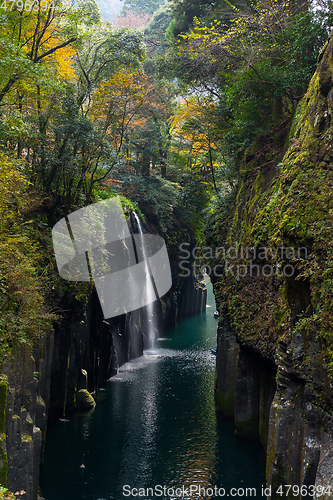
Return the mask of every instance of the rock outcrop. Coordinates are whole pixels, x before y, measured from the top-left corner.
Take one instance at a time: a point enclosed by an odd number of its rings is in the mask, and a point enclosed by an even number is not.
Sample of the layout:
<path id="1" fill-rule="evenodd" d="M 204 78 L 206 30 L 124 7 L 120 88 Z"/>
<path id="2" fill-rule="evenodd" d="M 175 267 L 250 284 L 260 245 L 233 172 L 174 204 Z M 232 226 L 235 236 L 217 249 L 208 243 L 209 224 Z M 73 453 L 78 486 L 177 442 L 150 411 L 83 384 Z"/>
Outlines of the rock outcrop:
<path id="1" fill-rule="evenodd" d="M 315 492 L 320 499 L 333 498 L 333 435 L 332 431 L 333 415 L 332 385 L 333 367 L 332 302 L 333 255 L 332 228 L 333 158 L 333 42 L 332 35 L 319 56 L 318 68 L 312 79 L 307 93 L 299 105 L 292 124 L 282 123 L 275 137 L 265 136 L 258 139 L 242 160 L 238 190 L 231 203 L 229 226 L 218 244 L 234 251 L 223 261 L 225 273 L 215 281 L 214 289 L 222 316 L 218 334 L 216 389 L 218 409 L 235 419 L 237 433 L 253 438 L 259 438 L 267 451 L 266 475 L 268 484 L 273 488 L 271 498 L 312 498 Z M 303 494 L 283 490 L 282 497 L 276 490 L 287 485 L 304 486 Z"/>
<path id="2" fill-rule="evenodd" d="M 25 344 L 17 345 L 13 348 L 11 357 L 5 363 L 2 370 L 0 387 L 2 415 L 0 419 L 1 431 L 1 483 L 7 485 L 13 491 L 26 492 L 20 496 L 24 500 L 37 498 L 40 462 L 43 452 L 47 423 L 47 412 L 49 405 L 51 368 L 53 353 L 53 332 L 51 328 L 35 348 Z"/>

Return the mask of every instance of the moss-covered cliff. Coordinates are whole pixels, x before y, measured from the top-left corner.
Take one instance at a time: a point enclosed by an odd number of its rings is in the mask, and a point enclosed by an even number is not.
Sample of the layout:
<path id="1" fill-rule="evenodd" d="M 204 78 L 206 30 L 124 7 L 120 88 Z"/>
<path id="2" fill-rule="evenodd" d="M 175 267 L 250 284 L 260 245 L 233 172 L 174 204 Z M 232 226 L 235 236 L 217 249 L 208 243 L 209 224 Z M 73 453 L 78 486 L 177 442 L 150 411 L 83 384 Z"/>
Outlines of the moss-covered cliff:
<path id="1" fill-rule="evenodd" d="M 333 366 L 333 327 L 332 323 L 333 275 L 332 209 L 333 177 L 333 40 L 332 36 L 319 56 L 318 68 L 291 124 L 281 124 L 274 137 L 261 137 L 244 156 L 241 167 L 238 189 L 234 197 L 228 226 L 220 236 L 219 244 L 224 268 L 214 287 L 224 317 L 219 324 L 217 370 L 217 404 L 222 411 L 235 417 L 237 432 L 254 437 L 259 435 L 267 449 L 267 482 L 273 486 L 272 498 L 282 498 L 275 493 L 279 484 L 333 486 L 332 426 L 333 418 L 332 384 Z M 240 415 L 238 401 L 244 397 L 244 390 L 252 402 L 246 414 Z M 320 498 L 332 498 L 324 493 Z"/>

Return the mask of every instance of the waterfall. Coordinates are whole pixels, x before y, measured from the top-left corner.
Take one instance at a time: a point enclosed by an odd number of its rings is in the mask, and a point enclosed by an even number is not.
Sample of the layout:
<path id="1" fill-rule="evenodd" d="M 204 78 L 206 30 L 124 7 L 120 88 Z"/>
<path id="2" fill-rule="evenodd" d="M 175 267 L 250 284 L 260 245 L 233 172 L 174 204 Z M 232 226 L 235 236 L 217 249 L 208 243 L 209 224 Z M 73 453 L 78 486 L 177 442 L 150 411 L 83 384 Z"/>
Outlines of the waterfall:
<path id="1" fill-rule="evenodd" d="M 144 261 L 145 272 L 147 279 L 144 294 L 145 292 L 145 300 L 146 304 L 145 310 L 146 314 L 145 323 L 144 327 L 146 331 L 144 333 L 144 348 L 146 349 L 152 347 L 155 339 L 156 328 L 157 328 L 155 315 L 154 314 L 154 303 L 156 300 L 156 296 L 152 281 L 147 252 L 144 239 L 144 234 L 142 230 L 141 222 L 137 214 L 133 211 L 133 215 L 137 224 L 139 234 L 140 238 L 140 244 L 142 249 L 142 253 Z"/>

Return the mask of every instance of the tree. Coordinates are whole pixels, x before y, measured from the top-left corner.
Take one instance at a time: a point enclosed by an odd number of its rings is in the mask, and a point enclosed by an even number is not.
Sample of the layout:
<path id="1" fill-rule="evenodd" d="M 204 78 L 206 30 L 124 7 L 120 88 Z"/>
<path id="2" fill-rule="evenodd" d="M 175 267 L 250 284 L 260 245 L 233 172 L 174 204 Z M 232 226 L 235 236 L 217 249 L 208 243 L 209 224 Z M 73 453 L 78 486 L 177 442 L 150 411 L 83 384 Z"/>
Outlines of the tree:
<path id="1" fill-rule="evenodd" d="M 198 95 L 189 97 L 178 107 L 177 112 L 174 116 L 171 123 L 172 127 L 173 147 L 174 157 L 177 162 L 177 157 L 186 161 L 186 168 L 199 178 L 206 183 L 212 183 L 215 191 L 217 193 L 219 183 L 227 182 L 232 185 L 233 181 L 233 172 L 225 166 L 227 161 L 223 148 L 223 140 L 225 133 L 225 129 L 221 126 L 221 122 L 218 110 L 218 103 L 210 98 Z"/>
<path id="2" fill-rule="evenodd" d="M 81 46 L 77 48 L 74 59 L 76 64 L 76 79 L 75 84 L 67 85 L 63 100 L 63 106 L 57 115 L 55 122 L 52 153 L 48 160 L 47 174 L 43 173 L 43 184 L 48 191 L 52 188 L 56 194 L 67 200 L 74 200 L 77 204 L 83 195 L 87 203 L 91 198 L 93 186 L 96 181 L 95 177 L 101 163 L 109 162 L 109 166 L 97 178 L 105 178 L 118 159 L 119 148 L 114 143 L 110 142 L 107 133 L 110 123 L 101 124 L 101 120 L 94 123 L 91 111 L 94 93 L 108 81 L 112 81 L 116 84 L 114 77 L 124 67 L 137 69 L 144 56 L 144 48 L 141 34 L 127 28 L 115 29 L 107 22 L 104 26 L 91 28 L 86 30 Z"/>
<path id="3" fill-rule="evenodd" d="M 53 314 L 48 313 L 45 301 L 45 287 L 46 283 L 45 272 L 45 253 L 41 250 L 40 238 L 36 236 L 34 220 L 27 220 L 27 214 L 32 211 L 38 202 L 29 189 L 29 182 L 22 172 L 24 171 L 24 165 L 16 159 L 12 159 L 1 152 L 0 157 L 0 305 L 1 309 L 0 328 L 0 346 L 2 354 L 7 352 L 15 341 L 34 343 L 43 332 L 47 324 L 56 318 Z"/>
<path id="4" fill-rule="evenodd" d="M 137 69 L 145 56 L 145 51 L 142 33 L 128 28 L 115 28 L 109 23 L 104 23 L 103 26 L 94 26 L 87 30 L 85 34 L 80 47 L 76 53 L 77 68 L 79 77 L 78 82 L 79 87 L 78 100 L 79 105 L 84 107 L 89 108 L 89 102 L 92 92 L 97 89 L 100 83 L 107 80 L 117 73 L 120 69 L 125 67 L 130 70 Z"/>
<path id="5" fill-rule="evenodd" d="M 89 114 L 92 95 L 101 84 L 111 78 L 123 67 L 138 68 L 145 52 L 141 34 L 127 28 L 113 29 L 109 23 L 101 24 L 96 17 L 97 24 L 89 25 L 78 24 L 85 13 L 89 24 L 89 10 L 92 4 L 89 2 L 80 4 L 78 9 L 65 11 L 61 20 L 63 28 L 61 32 L 63 36 L 76 29 L 79 35 L 73 45 L 56 45 L 57 49 L 34 64 L 31 72 L 23 75 L 7 94 L 3 103 L 0 136 L 8 149 L 16 150 L 19 157 L 23 155 L 32 166 L 33 182 L 42 185 L 46 192 L 65 204 L 82 203 L 83 199 L 89 200 L 92 193 L 93 180 L 101 162 L 110 161 L 113 165 L 118 154 L 99 127 L 91 121 Z M 28 24 L 23 24 L 19 39 L 31 41 Z M 43 36 L 49 36 L 48 43 L 53 44 L 54 32 L 49 29 Z M 37 36 L 39 28 L 36 27 L 33 36 Z M 48 51 L 46 41 L 44 50 Z"/>
<path id="6" fill-rule="evenodd" d="M 151 18 L 144 31 L 144 38 L 147 48 L 147 54 L 151 59 L 153 56 L 160 55 L 165 54 L 165 53 L 169 47 L 169 45 L 166 39 L 166 32 L 171 21 L 171 8 L 167 5 L 162 5 L 159 9 L 155 11 L 153 17 Z"/>
<path id="7" fill-rule="evenodd" d="M 0 45 L 3 49 L 2 53 L 6 54 L 0 61 L 2 70 L 0 80 L 0 103 L 19 81 L 31 76 L 35 78 L 41 77 L 41 64 L 50 61 L 60 50 L 77 42 L 80 38 L 79 25 L 83 19 L 87 25 L 92 22 L 97 23 L 99 19 L 99 10 L 95 0 L 79 1 L 75 7 L 68 9 L 59 0 L 49 3 L 45 0 L 35 3 L 31 2 L 30 10 L 26 10 L 27 3 L 19 2 L 15 4 L 13 9 L 2 7 L 0 15 L 1 32 Z"/>
<path id="8" fill-rule="evenodd" d="M 108 141 L 113 143 L 119 159 L 123 163 L 141 170 L 142 175 L 149 176 L 151 165 L 160 169 L 163 176 L 165 176 L 168 137 L 169 129 L 168 121 L 171 111 L 172 88 L 169 94 L 169 85 L 158 83 L 153 77 L 146 75 L 141 72 L 129 72 L 124 70 L 119 72 L 110 80 L 102 84 L 93 96 L 92 115 L 93 119 L 105 133 L 109 137 Z"/>
<path id="9" fill-rule="evenodd" d="M 216 5 L 216 2 L 209 0 L 175 0 L 172 6 L 173 15 L 173 19 L 170 26 L 169 31 L 175 38 L 181 33 L 186 33 L 191 29 L 194 19 L 200 17 L 207 16 Z"/>
<path id="10" fill-rule="evenodd" d="M 321 12 L 306 11 L 302 8 L 290 7 L 289 3 L 280 3 L 274 1 L 264 4 L 258 2 L 253 12 L 238 10 L 234 18 L 227 24 L 218 19 L 209 23 L 197 19 L 195 26 L 188 34 L 181 35 L 178 47 L 180 58 L 184 52 L 189 65 L 184 64 L 182 73 L 192 75 L 192 67 L 197 68 L 196 77 L 197 90 L 201 87 L 203 92 L 207 91 L 219 98 L 223 117 L 229 131 L 228 142 L 236 148 L 253 139 L 256 135 L 272 129 L 276 124 L 293 116 L 298 102 L 303 96 L 316 65 L 317 54 L 327 35 L 325 23 Z M 213 75 L 209 86 L 209 74 Z"/>
<path id="11" fill-rule="evenodd" d="M 152 15 L 164 2 L 164 0 L 124 0 L 124 4 L 121 12 L 123 16 L 127 16 L 131 12 L 141 15 L 146 14 Z"/>

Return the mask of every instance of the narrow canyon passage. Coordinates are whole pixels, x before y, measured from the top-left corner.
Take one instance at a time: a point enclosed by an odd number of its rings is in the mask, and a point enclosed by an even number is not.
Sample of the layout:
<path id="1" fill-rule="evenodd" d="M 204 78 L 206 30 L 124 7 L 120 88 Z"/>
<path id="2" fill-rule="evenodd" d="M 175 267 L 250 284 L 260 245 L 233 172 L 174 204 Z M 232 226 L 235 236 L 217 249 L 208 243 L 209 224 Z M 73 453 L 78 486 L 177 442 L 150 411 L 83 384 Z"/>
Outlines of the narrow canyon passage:
<path id="1" fill-rule="evenodd" d="M 215 358 L 210 349 L 216 348 L 216 332 L 217 322 L 213 315 L 215 302 L 210 283 L 206 313 L 182 321 L 176 328 L 167 331 L 156 342 L 155 347 L 145 352 L 144 356 L 128 363 L 96 395 L 97 407 L 88 414 L 76 414 L 50 424 L 47 432 L 45 460 L 41 475 L 41 489 L 46 500 L 120 500 L 124 498 L 162 498 L 166 500 L 194 498 L 212 498 L 209 488 L 225 488 L 225 497 L 229 494 L 231 488 L 256 488 L 256 498 L 262 498 L 261 485 L 265 484 L 265 464 L 264 453 L 259 444 L 235 437 L 233 422 L 216 413 L 214 402 L 214 380 Z M 202 487 L 200 496 L 194 491 L 193 486 Z M 185 493 L 179 494 L 178 488 L 184 488 Z M 169 489 L 160 494 L 164 486 Z M 189 489 L 192 484 L 192 497 Z"/>

